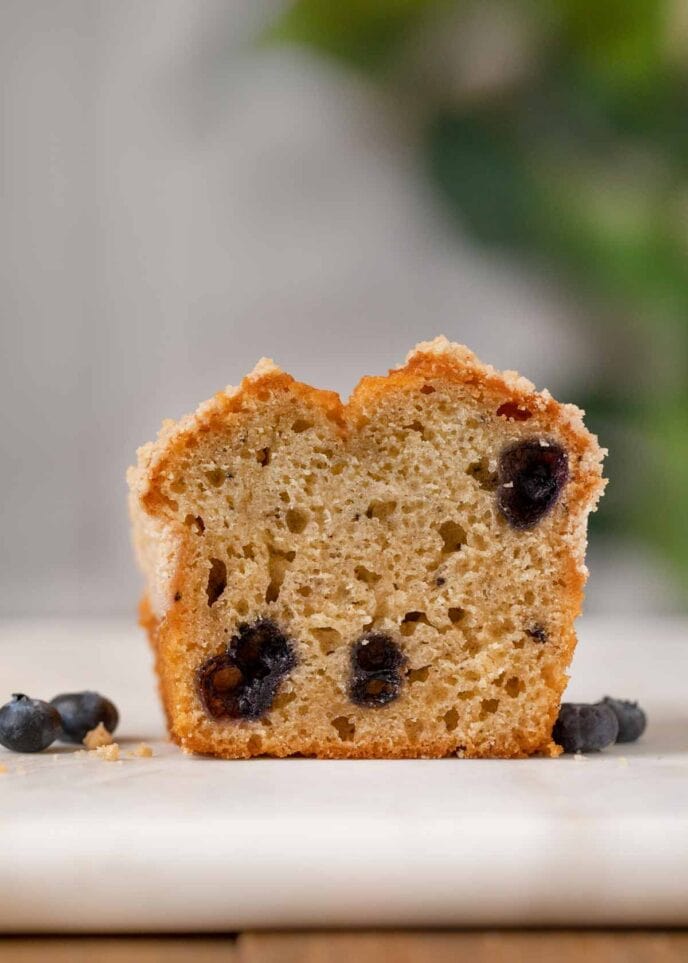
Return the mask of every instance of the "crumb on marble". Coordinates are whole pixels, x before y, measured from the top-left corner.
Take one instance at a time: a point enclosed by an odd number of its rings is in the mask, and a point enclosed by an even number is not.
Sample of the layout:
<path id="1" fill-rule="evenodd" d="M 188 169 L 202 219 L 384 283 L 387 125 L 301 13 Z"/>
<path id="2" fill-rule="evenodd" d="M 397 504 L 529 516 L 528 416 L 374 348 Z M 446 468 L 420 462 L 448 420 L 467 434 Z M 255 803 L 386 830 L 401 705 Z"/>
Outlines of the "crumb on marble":
<path id="1" fill-rule="evenodd" d="M 132 750 L 127 755 L 134 757 L 148 758 L 154 756 L 153 749 L 148 744 L 141 742 Z"/>
<path id="2" fill-rule="evenodd" d="M 1 763 L 0 764 L 0 774 L 5 774 L 9 773 L 9 771 L 8 767 Z"/>
<path id="3" fill-rule="evenodd" d="M 98 726 L 88 732 L 82 741 L 88 750 L 95 750 L 101 747 L 107 746 L 113 743 L 112 735 L 106 728 L 101 721 Z"/>
<path id="4" fill-rule="evenodd" d="M 111 742 L 110 744 L 99 746 L 93 750 L 93 755 L 102 760 L 108 762 L 116 762 L 120 761 L 120 751 L 118 743 Z"/>
<path id="5" fill-rule="evenodd" d="M 587 761 L 587 758 L 584 754 L 580 752 L 576 752 L 573 757 L 575 761 L 579 762 L 583 761 Z"/>

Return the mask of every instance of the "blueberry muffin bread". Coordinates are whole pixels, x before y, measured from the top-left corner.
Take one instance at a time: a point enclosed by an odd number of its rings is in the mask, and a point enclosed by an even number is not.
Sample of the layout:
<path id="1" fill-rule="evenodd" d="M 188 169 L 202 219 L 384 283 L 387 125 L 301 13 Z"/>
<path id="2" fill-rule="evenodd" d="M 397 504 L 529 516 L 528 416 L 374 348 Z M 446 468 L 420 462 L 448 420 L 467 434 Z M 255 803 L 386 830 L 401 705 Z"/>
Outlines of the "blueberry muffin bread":
<path id="1" fill-rule="evenodd" d="M 583 596 L 587 518 L 603 490 L 602 452 L 576 407 L 560 404 L 520 376 L 483 365 L 468 349 L 441 338 L 416 346 L 402 366 L 383 377 L 364 377 L 346 404 L 334 393 L 305 386 L 264 359 L 238 388 L 228 388 L 178 423 L 166 422 L 156 442 L 143 446 L 129 475 L 134 541 L 146 582 L 141 618 L 154 645 L 160 688 L 172 738 L 186 750 L 229 758 L 300 755 L 322 757 L 523 757 L 534 753 L 557 754 L 551 735 L 576 640 L 574 626 Z"/>

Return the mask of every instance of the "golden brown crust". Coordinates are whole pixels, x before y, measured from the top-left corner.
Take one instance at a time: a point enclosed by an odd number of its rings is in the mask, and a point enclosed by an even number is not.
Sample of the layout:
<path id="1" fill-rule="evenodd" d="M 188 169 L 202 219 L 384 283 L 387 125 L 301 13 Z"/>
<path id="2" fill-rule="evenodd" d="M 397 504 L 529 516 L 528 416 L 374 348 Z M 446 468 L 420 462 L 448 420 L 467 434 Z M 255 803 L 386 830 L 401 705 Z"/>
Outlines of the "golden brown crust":
<path id="1" fill-rule="evenodd" d="M 188 530 L 175 519 L 169 496 L 163 490 L 172 465 L 213 433 L 224 430 L 244 411 L 279 394 L 299 399 L 322 413 L 343 440 L 364 427 L 382 400 L 392 392 L 412 390 L 433 382 L 458 384 L 479 402 L 493 408 L 508 403 L 531 413 L 566 442 L 570 461 L 569 497 L 572 503 L 593 507 L 604 487 L 600 469 L 602 453 L 582 422 L 581 412 L 572 406 L 562 405 L 513 373 L 500 373 L 482 364 L 466 349 L 440 339 L 416 347 L 403 367 L 390 371 L 386 377 L 363 377 L 345 406 L 336 393 L 303 385 L 268 362 L 261 362 L 238 388 L 221 392 L 179 424 L 165 423 L 157 442 L 140 449 L 138 467 L 130 471 L 132 515 L 142 563 L 151 588 L 157 577 L 159 591 L 141 601 L 140 618 L 154 648 L 161 693 L 171 737 L 188 751 L 213 754 L 213 747 L 204 735 L 194 731 L 178 719 L 175 677 L 179 645 L 186 627 L 187 572 L 193 547 Z M 562 575 L 562 619 L 572 627 L 564 640 L 558 675 L 550 684 L 554 694 L 537 738 L 521 733 L 476 746 L 467 740 L 458 753 L 466 757 L 521 758 L 536 753 L 559 754 L 549 735 L 558 710 L 558 703 L 576 642 L 573 623 L 581 608 L 586 573 L 583 563 L 585 528 L 575 537 L 584 544 L 572 544 Z M 446 739 L 368 739 L 364 745 L 323 743 L 303 737 L 298 754 L 330 758 L 394 758 L 439 757 L 448 754 Z M 259 752 L 234 746 L 231 756 L 244 759 Z M 295 754 L 278 746 L 271 749 L 271 755 Z M 168 570 L 166 579 L 158 578 L 163 558 Z M 226 748 L 216 754 L 228 755 Z"/>

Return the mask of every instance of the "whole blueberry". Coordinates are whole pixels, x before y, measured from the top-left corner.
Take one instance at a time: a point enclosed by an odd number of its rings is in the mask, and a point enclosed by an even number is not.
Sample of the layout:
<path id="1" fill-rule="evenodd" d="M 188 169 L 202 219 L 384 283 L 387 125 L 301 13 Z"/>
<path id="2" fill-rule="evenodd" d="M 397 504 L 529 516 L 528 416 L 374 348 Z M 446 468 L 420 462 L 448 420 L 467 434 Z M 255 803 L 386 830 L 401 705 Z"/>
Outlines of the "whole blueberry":
<path id="1" fill-rule="evenodd" d="M 83 692 L 61 694 L 51 700 L 51 705 L 58 711 L 61 721 L 61 732 L 59 736 L 62 742 L 81 743 L 88 732 L 96 728 L 101 722 L 111 734 L 115 731 L 119 720 L 118 711 L 112 702 L 95 691 L 81 691 Z"/>
<path id="2" fill-rule="evenodd" d="M 60 733 L 60 717 L 57 711 L 49 704 L 43 701 L 30 698 L 22 694 L 14 694 L 11 701 L 0 709 L 0 744 L 13 751 L 26 753 L 39 752 L 52 744 Z"/>
<path id="3" fill-rule="evenodd" d="M 646 727 L 647 721 L 645 713 L 639 706 L 637 702 L 619 700 L 606 696 L 601 702 L 609 707 L 615 714 L 619 725 L 619 730 L 616 743 L 628 743 L 636 741 L 642 734 Z"/>
<path id="4" fill-rule="evenodd" d="M 619 731 L 619 726 L 616 715 L 610 707 L 602 703 L 591 704 L 563 703 L 560 708 L 559 716 L 553 728 L 552 738 L 568 753 L 584 753 L 602 750 L 615 742 Z"/>

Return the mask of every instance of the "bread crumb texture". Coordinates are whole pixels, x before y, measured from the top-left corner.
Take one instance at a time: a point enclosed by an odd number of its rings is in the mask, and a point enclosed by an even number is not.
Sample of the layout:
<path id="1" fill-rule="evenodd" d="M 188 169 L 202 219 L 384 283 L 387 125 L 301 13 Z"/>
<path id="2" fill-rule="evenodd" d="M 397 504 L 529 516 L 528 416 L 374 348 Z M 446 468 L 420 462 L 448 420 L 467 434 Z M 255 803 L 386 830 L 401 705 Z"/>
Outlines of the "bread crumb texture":
<path id="1" fill-rule="evenodd" d="M 575 644 L 574 622 L 583 598 L 587 519 L 603 489 L 601 448 L 584 426 L 579 408 L 560 404 L 514 372 L 501 373 L 481 363 L 468 349 L 439 338 L 416 346 L 403 366 L 382 377 L 364 377 L 345 405 L 335 393 L 303 385 L 264 359 L 239 387 L 221 392 L 179 423 L 165 422 L 156 442 L 143 446 L 129 476 L 134 545 L 147 584 L 140 615 L 152 641 L 171 737 L 186 750 L 232 758 L 299 755 L 323 757 L 522 757 L 536 753 L 559 754 L 550 737 Z M 523 515 L 523 499 L 532 495 L 543 509 Z"/>
<path id="2" fill-rule="evenodd" d="M 83 743 L 88 750 L 94 750 L 112 744 L 113 740 L 112 734 L 107 729 L 101 721 L 97 727 L 89 731 L 83 739 Z"/>
<path id="3" fill-rule="evenodd" d="M 132 750 L 127 754 L 133 757 L 149 758 L 154 755 L 153 750 L 148 744 L 141 742 Z"/>
<path id="4" fill-rule="evenodd" d="M 117 743 L 112 742 L 109 744 L 99 746 L 94 749 L 92 754 L 99 759 L 108 762 L 116 762 L 120 760 L 120 750 Z"/>

